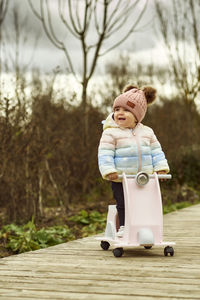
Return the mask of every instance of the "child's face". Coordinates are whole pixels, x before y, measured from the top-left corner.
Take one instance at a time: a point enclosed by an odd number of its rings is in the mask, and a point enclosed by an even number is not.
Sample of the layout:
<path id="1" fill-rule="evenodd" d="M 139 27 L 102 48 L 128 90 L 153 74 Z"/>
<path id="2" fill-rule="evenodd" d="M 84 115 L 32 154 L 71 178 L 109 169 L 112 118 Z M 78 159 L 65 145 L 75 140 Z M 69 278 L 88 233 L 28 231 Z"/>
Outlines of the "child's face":
<path id="1" fill-rule="evenodd" d="M 121 127 L 128 128 L 133 128 L 135 127 L 137 122 L 135 116 L 128 110 L 127 109 L 120 106 L 118 107 L 116 107 L 114 111 L 114 119 L 117 124 Z"/>

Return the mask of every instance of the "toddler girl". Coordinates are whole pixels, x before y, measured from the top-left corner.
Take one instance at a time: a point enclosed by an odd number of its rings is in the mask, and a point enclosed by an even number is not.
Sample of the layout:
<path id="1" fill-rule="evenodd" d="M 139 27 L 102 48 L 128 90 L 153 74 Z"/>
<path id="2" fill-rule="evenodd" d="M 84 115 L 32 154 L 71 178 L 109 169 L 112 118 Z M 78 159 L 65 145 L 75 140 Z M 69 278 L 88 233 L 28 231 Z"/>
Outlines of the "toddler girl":
<path id="1" fill-rule="evenodd" d="M 147 105 L 153 102 L 156 96 L 156 90 L 151 87 L 146 87 L 142 89 L 130 85 L 125 88 L 123 93 L 114 100 L 113 111 L 107 118 L 103 127 L 103 131 L 98 150 L 98 158 L 99 168 L 103 178 L 112 181 L 113 198 L 116 200 L 119 219 L 120 228 L 117 234 L 119 237 L 123 236 L 123 232 L 125 217 L 123 188 L 121 181 L 118 177 L 118 175 L 124 172 L 127 174 L 136 174 L 141 171 L 151 174 L 154 172 L 161 173 L 169 173 L 169 167 L 166 159 L 160 144 L 151 128 L 144 125 L 141 122 L 145 115 L 147 110 Z"/>

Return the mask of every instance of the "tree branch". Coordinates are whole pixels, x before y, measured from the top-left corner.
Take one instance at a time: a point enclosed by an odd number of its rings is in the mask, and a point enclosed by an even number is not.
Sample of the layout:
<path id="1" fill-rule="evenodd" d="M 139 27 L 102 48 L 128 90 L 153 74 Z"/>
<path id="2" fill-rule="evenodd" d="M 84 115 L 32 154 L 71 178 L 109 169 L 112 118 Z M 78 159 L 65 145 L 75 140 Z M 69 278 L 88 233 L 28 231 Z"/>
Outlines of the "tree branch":
<path id="1" fill-rule="evenodd" d="M 53 30 L 49 8 L 47 0 L 46 1 L 47 15 L 48 17 L 49 29 L 48 28 L 45 19 L 44 13 L 44 9 L 43 4 L 44 6 L 44 0 L 40 0 L 40 9 L 41 15 L 35 10 L 31 2 L 31 0 L 28 0 L 31 8 L 34 13 L 41 22 L 43 26 L 45 32 L 48 38 L 52 43 L 54 46 L 63 51 L 67 59 L 71 73 L 74 75 L 78 82 L 78 79 L 72 64 L 71 58 L 68 51 L 65 46 L 64 43 L 58 40 Z M 50 31 L 48 30 L 50 29 Z"/>
<path id="2" fill-rule="evenodd" d="M 78 30 L 74 21 L 73 12 L 72 11 L 71 0 L 68 0 L 69 14 L 70 20 L 74 29 L 74 30 L 79 36 L 81 33 L 82 32 Z"/>
<path id="3" fill-rule="evenodd" d="M 63 12 L 62 14 L 63 7 L 61 7 L 61 1 L 63 0 L 59 0 L 58 5 L 58 10 L 60 18 L 63 23 L 64 24 L 71 34 L 77 38 L 79 38 L 79 35 L 74 31 L 72 29 L 69 25 L 65 18 L 64 17 Z"/>
<path id="4" fill-rule="evenodd" d="M 117 12 L 120 5 L 122 3 L 121 0 L 118 0 L 118 2 L 116 4 L 115 8 L 114 8 L 112 13 L 111 14 L 107 23 L 107 25 L 108 27 L 111 22 L 113 18 Z"/>
<path id="5" fill-rule="evenodd" d="M 193 0 L 190 0 L 190 7 L 192 15 L 193 21 L 193 32 L 194 40 L 197 51 L 199 57 L 200 59 L 200 48 L 199 35 L 197 29 L 198 27 L 195 13 L 194 4 Z"/>
<path id="6" fill-rule="evenodd" d="M 93 8 L 94 16 L 95 27 L 98 35 L 100 35 L 99 25 L 97 19 L 97 12 L 96 14 L 97 10 L 97 1 L 99 0 L 95 0 L 94 9 Z"/>
<path id="7" fill-rule="evenodd" d="M 2 24 L 8 9 L 9 0 L 1 0 L 0 3 L 0 27 L 1 25 Z"/>
<path id="8" fill-rule="evenodd" d="M 98 55 L 101 56 L 102 56 L 106 54 L 124 42 L 134 31 L 136 27 L 140 21 L 145 11 L 147 6 L 148 0 L 146 0 L 145 4 L 142 10 L 134 24 L 124 37 L 108 49 L 104 52 Z"/>
<path id="9" fill-rule="evenodd" d="M 113 22 L 114 23 L 111 23 L 111 19 L 109 17 L 109 20 L 107 24 L 107 31 L 110 32 L 116 25 L 117 24 L 118 24 L 120 19 L 124 18 L 128 19 L 130 15 L 131 15 L 133 10 L 137 5 L 139 1 L 140 0 L 135 1 L 131 6 L 124 5 L 126 6 L 120 11 L 120 13 Z M 117 7 L 116 5 L 117 11 L 119 10 L 119 6 Z M 122 3 L 124 2 L 120 2 L 120 4 Z M 110 27 L 109 25 L 110 23 Z M 147 1 L 148 3 L 148 0 Z"/>
<path id="10" fill-rule="evenodd" d="M 29 5 L 32 11 L 37 18 L 41 21 L 42 21 L 42 18 L 41 17 L 35 9 L 33 5 L 32 6 L 32 1 L 30 0 L 28 0 Z"/>
<path id="11" fill-rule="evenodd" d="M 84 22 L 83 29 L 83 31 L 86 35 L 87 30 L 88 30 L 91 19 L 92 12 L 91 1 L 92 0 L 87 1 L 89 0 L 85 0 L 86 5 L 85 6 Z"/>
<path id="12" fill-rule="evenodd" d="M 48 0 L 46 0 L 46 5 L 47 15 L 49 27 L 51 36 L 52 36 L 54 40 L 57 44 L 58 46 L 59 44 L 61 48 L 63 47 L 63 43 L 60 41 L 59 41 L 54 32 L 51 19 L 49 8 L 48 4 Z M 41 9 L 42 13 L 42 14 L 44 18 L 44 14 L 43 5 Z M 40 2 L 43 3 L 44 6 L 44 2 Z"/>
<path id="13" fill-rule="evenodd" d="M 107 16 L 108 4 L 107 0 L 104 0 L 104 11 L 102 25 L 102 33 L 100 34 L 98 42 L 96 48 L 93 58 L 93 60 L 92 64 L 88 78 L 88 80 L 90 79 L 95 69 L 97 59 L 98 59 L 100 49 L 104 38 L 106 27 Z"/>

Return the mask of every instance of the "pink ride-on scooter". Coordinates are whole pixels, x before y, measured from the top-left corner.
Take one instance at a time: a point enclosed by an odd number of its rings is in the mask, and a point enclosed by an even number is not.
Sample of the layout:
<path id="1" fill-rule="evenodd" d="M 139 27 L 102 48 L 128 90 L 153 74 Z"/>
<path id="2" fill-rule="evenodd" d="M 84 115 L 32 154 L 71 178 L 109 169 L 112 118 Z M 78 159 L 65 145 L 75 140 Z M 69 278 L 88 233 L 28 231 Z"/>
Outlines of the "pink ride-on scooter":
<path id="1" fill-rule="evenodd" d="M 170 179 L 172 175 L 163 174 L 157 175 L 157 172 L 151 175 L 141 172 L 136 175 L 127 175 L 124 173 L 121 175 L 122 179 L 125 203 L 125 224 L 123 237 L 119 237 L 116 235 L 118 227 L 118 216 L 116 208 L 116 205 L 109 205 L 108 209 L 107 222 L 104 236 L 95 238 L 101 241 L 101 248 L 104 250 L 108 250 L 111 244 L 114 246 L 113 253 L 115 257 L 121 257 L 124 252 L 123 247 L 135 247 L 142 246 L 146 249 L 150 249 L 153 246 L 165 246 L 164 251 L 164 256 L 174 255 L 174 250 L 172 246 L 175 242 L 163 242 L 163 220 L 162 201 L 159 182 L 159 179 Z"/>

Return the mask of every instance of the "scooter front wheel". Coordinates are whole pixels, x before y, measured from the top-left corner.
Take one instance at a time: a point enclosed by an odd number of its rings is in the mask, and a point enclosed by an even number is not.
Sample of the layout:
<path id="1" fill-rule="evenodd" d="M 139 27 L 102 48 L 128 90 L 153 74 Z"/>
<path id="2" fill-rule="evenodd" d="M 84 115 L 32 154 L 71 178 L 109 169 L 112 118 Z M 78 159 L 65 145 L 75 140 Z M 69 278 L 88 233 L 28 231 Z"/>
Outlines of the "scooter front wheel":
<path id="1" fill-rule="evenodd" d="M 113 253 L 115 257 L 121 257 L 123 254 L 124 253 L 123 248 L 115 248 L 114 250 L 113 248 Z"/>
<path id="2" fill-rule="evenodd" d="M 169 253 L 171 257 L 172 256 L 174 255 L 174 251 L 173 247 L 169 246 L 168 246 L 164 248 L 164 255 L 167 256 L 168 256 Z"/>
<path id="3" fill-rule="evenodd" d="M 101 244 L 100 245 L 103 250 L 108 250 L 110 246 L 110 244 L 106 241 L 101 241 Z"/>

